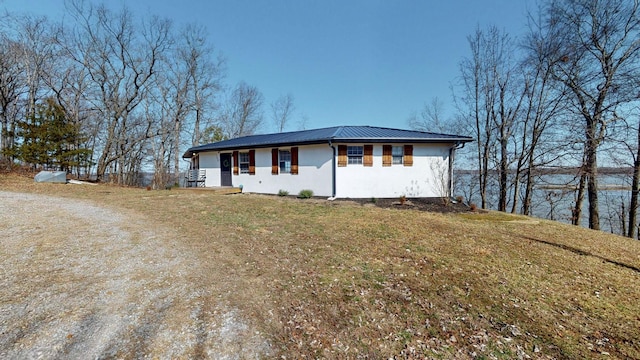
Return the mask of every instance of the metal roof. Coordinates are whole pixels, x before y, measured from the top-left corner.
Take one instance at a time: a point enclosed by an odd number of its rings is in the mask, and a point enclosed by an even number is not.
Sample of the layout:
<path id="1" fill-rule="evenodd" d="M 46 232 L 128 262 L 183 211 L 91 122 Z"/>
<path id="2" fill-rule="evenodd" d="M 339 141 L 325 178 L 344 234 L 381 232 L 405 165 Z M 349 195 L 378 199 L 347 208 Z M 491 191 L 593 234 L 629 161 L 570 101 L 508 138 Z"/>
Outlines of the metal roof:
<path id="1" fill-rule="evenodd" d="M 366 126 L 339 126 L 334 127 L 279 133 L 246 136 L 193 147 L 186 151 L 182 158 L 191 158 L 195 152 L 233 150 L 252 148 L 261 148 L 277 146 L 285 146 L 326 143 L 360 143 L 364 142 L 373 143 L 399 143 L 403 142 L 424 143 L 463 143 L 473 141 L 471 137 L 457 135 L 443 134 L 419 131 Z"/>

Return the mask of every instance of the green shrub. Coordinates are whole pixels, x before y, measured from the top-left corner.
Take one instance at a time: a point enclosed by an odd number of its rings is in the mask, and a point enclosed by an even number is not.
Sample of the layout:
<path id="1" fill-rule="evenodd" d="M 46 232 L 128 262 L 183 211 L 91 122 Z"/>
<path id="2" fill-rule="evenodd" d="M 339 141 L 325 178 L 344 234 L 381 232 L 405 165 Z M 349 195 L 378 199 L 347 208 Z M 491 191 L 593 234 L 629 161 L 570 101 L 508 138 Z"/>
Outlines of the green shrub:
<path id="1" fill-rule="evenodd" d="M 307 199 L 313 197 L 313 192 L 312 190 L 304 189 L 306 190 L 301 190 L 298 195 L 298 198 Z"/>
<path id="2" fill-rule="evenodd" d="M 289 194 L 289 192 L 285 190 L 281 190 L 283 189 L 279 190 L 278 194 L 276 195 L 281 196 L 288 196 Z"/>

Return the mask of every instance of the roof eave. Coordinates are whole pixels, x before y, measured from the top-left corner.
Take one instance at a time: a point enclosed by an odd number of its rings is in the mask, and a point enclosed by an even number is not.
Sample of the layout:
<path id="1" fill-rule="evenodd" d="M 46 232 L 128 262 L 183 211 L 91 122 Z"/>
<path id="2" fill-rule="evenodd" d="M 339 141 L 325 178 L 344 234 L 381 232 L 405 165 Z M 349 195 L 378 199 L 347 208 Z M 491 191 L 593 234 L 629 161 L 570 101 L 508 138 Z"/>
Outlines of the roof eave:
<path id="1" fill-rule="evenodd" d="M 405 143 L 409 142 L 416 143 L 464 143 L 474 141 L 469 137 L 445 138 L 337 138 L 333 138 L 321 139 L 306 141 L 274 143 L 256 144 L 246 144 L 235 146 L 223 146 L 219 147 L 202 145 L 188 149 L 183 155 L 183 159 L 189 159 L 196 153 L 204 152 L 225 151 L 231 151 L 252 148 L 252 149 L 289 146 L 322 144 L 330 142 L 333 143 Z"/>
<path id="2" fill-rule="evenodd" d="M 335 138 L 331 140 L 334 143 L 346 142 L 351 143 L 446 143 L 465 142 L 469 142 L 473 141 L 473 138 L 463 137 L 456 138 Z"/>
<path id="3" fill-rule="evenodd" d="M 183 156 L 183 158 L 189 158 L 195 153 L 203 152 L 226 151 L 230 151 L 246 149 L 256 149 L 278 147 L 304 145 L 324 144 L 328 142 L 328 140 L 313 140 L 311 141 L 289 142 L 276 143 L 254 144 L 246 144 L 235 146 L 219 146 L 221 147 L 211 146 L 210 147 L 204 146 L 194 147 L 187 150 Z"/>

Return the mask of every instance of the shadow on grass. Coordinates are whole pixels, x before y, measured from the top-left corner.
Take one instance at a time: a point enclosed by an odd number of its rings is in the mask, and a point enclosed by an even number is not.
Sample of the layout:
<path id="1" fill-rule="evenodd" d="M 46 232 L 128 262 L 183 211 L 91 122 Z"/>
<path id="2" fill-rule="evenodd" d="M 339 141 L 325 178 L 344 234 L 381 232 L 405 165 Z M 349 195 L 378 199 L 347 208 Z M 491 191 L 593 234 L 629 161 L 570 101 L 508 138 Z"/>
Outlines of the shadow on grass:
<path id="1" fill-rule="evenodd" d="M 635 266 L 624 263 L 614 260 L 609 259 L 599 255 L 583 250 L 570 246 L 564 244 L 560 244 L 548 241 L 527 236 L 521 235 L 521 238 L 552 246 L 575 253 L 575 254 L 583 256 L 588 256 L 596 258 L 608 263 L 628 269 L 640 274 L 640 268 Z"/>

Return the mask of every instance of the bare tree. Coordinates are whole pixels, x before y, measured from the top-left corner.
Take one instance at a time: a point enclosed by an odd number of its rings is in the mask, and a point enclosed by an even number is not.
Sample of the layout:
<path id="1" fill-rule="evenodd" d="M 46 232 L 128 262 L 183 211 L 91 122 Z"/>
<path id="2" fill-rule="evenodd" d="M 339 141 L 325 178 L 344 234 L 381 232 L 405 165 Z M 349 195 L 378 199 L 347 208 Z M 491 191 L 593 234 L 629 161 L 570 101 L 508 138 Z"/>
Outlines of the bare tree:
<path id="1" fill-rule="evenodd" d="M 0 57 L 0 151 L 4 152 L 14 145 L 14 126 L 18 117 L 27 118 L 35 114 L 36 104 L 40 98 L 46 95 L 46 89 L 43 83 L 43 77 L 49 72 L 53 53 L 54 43 L 51 39 L 51 25 L 44 17 L 24 16 L 5 14 L 4 16 L 10 25 L 1 26 L 0 39 L 2 46 Z"/>
<path id="2" fill-rule="evenodd" d="M 125 7 L 118 11 L 104 5 L 98 5 L 82 0 L 70 0 L 66 2 L 68 16 L 64 23 L 50 23 L 44 19 L 30 16 L 12 17 L 10 21 L 0 22 L 0 115 L 0 151 L 14 144 L 13 129 L 16 119 L 27 117 L 42 97 L 54 97 L 65 113 L 65 117 L 74 123 L 83 135 L 74 146 L 93 149 L 95 157 L 82 162 L 96 167 L 83 172 L 95 171 L 98 179 L 130 184 L 135 183 L 146 161 L 157 166 L 162 174 L 179 174 L 181 148 L 197 144 L 201 137 L 202 129 L 217 126 L 212 115 L 217 109 L 217 99 L 224 73 L 224 58 L 214 52 L 203 27 L 189 24 L 176 34 L 168 20 L 155 17 L 136 17 Z M 254 88 L 239 85 L 235 99 L 251 99 L 233 112 L 243 133 L 253 131 L 260 122 L 262 95 Z"/>
<path id="3" fill-rule="evenodd" d="M 640 193 L 640 115 L 635 115 L 638 119 L 637 125 L 636 152 L 633 156 L 633 173 L 631 189 L 631 194 L 628 218 L 628 231 L 626 235 L 631 238 L 636 237 L 637 225 L 638 198 Z M 640 110 L 636 112 L 640 114 Z"/>
<path id="4" fill-rule="evenodd" d="M 165 62 L 162 63 L 162 69 L 155 78 L 153 88 L 147 92 L 145 101 L 141 104 L 144 110 L 145 123 L 149 124 L 147 134 L 154 172 L 151 186 L 155 189 L 164 188 L 171 180 L 171 163 L 179 157 L 180 141 L 185 119 L 188 113 L 190 105 L 188 96 L 189 80 L 188 74 L 177 56 L 170 55 L 164 58 Z M 174 164 L 174 174 L 178 174 L 179 164 Z"/>
<path id="5" fill-rule="evenodd" d="M 550 35 L 547 39 L 555 50 L 554 77 L 569 89 L 571 105 L 576 116 L 582 119 L 584 138 L 584 158 L 582 169 L 586 177 L 589 206 L 589 228 L 600 229 L 598 201 L 598 149 L 605 140 L 608 126 L 617 119 L 616 111 L 621 105 L 630 101 L 634 92 L 632 79 L 637 75 L 637 66 L 640 49 L 640 14 L 638 1 L 618 0 L 605 1 L 599 0 L 578 0 L 572 1 L 548 0 L 546 10 L 546 22 L 544 26 L 548 27 Z"/>
<path id="6" fill-rule="evenodd" d="M 443 116 L 443 104 L 438 97 L 433 97 L 430 102 L 424 104 L 422 111 L 419 113 L 415 112 L 410 115 L 407 122 L 409 127 L 415 130 L 429 132 L 452 132 L 448 125 L 452 122 L 445 123 Z"/>
<path id="7" fill-rule="evenodd" d="M 169 46 L 169 36 L 170 22 L 154 17 L 138 26 L 134 22 L 131 13 L 125 8 L 117 13 L 112 12 L 103 5 L 96 8 L 89 6 L 85 8 L 81 1 L 71 1 L 69 11 L 76 21 L 77 25 L 73 43 L 69 44 L 67 54 L 85 69 L 91 83 L 88 94 L 102 119 L 102 148 L 97 163 L 96 174 L 98 179 L 102 180 L 108 169 L 117 174 L 116 182 L 124 182 L 125 173 L 138 165 L 126 162 L 131 159 L 138 161 L 137 153 L 141 150 L 138 142 L 146 138 L 146 129 L 140 127 L 140 117 L 130 119 L 136 108 L 144 98 L 147 87 L 153 78 L 161 56 Z"/>
<path id="8" fill-rule="evenodd" d="M 517 202 L 520 187 L 519 182 L 521 178 L 524 185 L 524 193 L 521 213 L 527 215 L 531 214 L 534 187 L 540 168 L 557 162 L 565 151 L 558 151 L 558 143 L 552 138 L 553 130 L 559 124 L 555 120 L 561 115 L 564 108 L 565 90 L 557 87 L 553 81 L 552 74 L 553 65 L 555 61 L 554 52 L 546 41 L 546 34 L 534 17 L 529 16 L 532 24 L 529 34 L 524 40 L 525 56 L 522 62 L 524 94 L 523 114 L 519 123 L 517 132 L 520 136 L 519 145 L 516 151 L 517 158 L 514 179 L 515 183 L 513 197 L 512 212 L 516 212 Z"/>
<path id="9" fill-rule="evenodd" d="M 154 172 L 151 186 L 155 188 L 163 188 L 169 184 L 177 184 L 180 171 L 181 148 L 198 142 L 202 137 L 201 127 L 207 125 L 205 113 L 212 112 L 215 107 L 215 96 L 221 86 L 220 82 L 223 74 L 223 59 L 219 56 L 214 59 L 213 48 L 208 44 L 205 29 L 189 23 L 176 35 L 171 38 L 171 45 L 160 59 L 155 76 L 151 80 L 154 86 L 148 86 L 142 103 L 148 131 L 148 153 L 152 155 L 151 163 L 153 164 Z"/>
<path id="10" fill-rule="evenodd" d="M 278 132 L 283 132 L 287 125 L 295 109 L 294 100 L 293 96 L 290 94 L 281 96 L 277 99 L 271 104 L 272 118 Z"/>
<path id="11" fill-rule="evenodd" d="M 196 106 L 194 96 L 194 82 L 198 80 L 192 76 L 193 67 L 197 66 L 199 53 L 186 41 L 192 34 L 183 32 L 176 40 L 175 48 L 169 51 L 169 55 L 162 58 L 162 67 L 163 71 L 158 73 L 155 80 L 156 86 L 153 91 L 150 100 L 154 101 L 155 106 L 145 111 L 149 122 L 154 122 L 153 116 L 148 115 L 155 113 L 157 118 L 152 126 L 152 135 L 156 136 L 152 141 L 155 156 L 153 160 L 155 172 L 154 181 L 154 188 L 164 188 L 169 178 L 168 173 L 171 168 L 175 179 L 179 173 L 180 161 L 180 148 L 182 144 L 182 136 L 188 117 L 192 110 Z M 172 160 L 173 166 L 169 166 Z"/>
<path id="12" fill-rule="evenodd" d="M 636 238 L 638 229 L 637 216 L 639 203 L 638 198 L 640 191 L 640 98 L 636 103 L 628 108 L 622 115 L 620 131 L 617 131 L 613 140 L 615 144 L 613 149 L 608 154 L 613 160 L 618 167 L 630 167 L 632 171 L 630 186 L 631 190 L 628 210 L 625 215 L 628 225 L 622 234 L 631 238 Z M 624 219 L 621 217 L 621 224 L 625 224 Z"/>
<path id="13" fill-rule="evenodd" d="M 21 49 L 20 59 L 24 73 L 24 77 L 27 97 L 26 102 L 26 117 L 32 116 L 35 112 L 36 104 L 46 90 L 43 84 L 43 78 L 45 74 L 51 70 L 54 44 L 52 40 L 52 28 L 49 22 L 43 17 L 22 16 L 19 20 L 16 39 L 21 45 L 18 49 Z"/>
<path id="14" fill-rule="evenodd" d="M 183 30 L 180 37 L 184 43 L 181 52 L 181 57 L 188 65 L 188 73 L 190 78 L 192 103 L 193 121 L 193 132 L 191 142 L 191 146 L 197 146 L 201 138 L 202 129 L 206 128 L 212 125 L 209 118 L 204 118 L 207 112 L 212 113 L 217 107 L 216 98 L 217 94 L 221 91 L 226 67 L 226 59 L 220 54 L 216 54 L 213 47 L 208 42 L 205 28 L 194 24 L 189 24 Z"/>
<path id="15" fill-rule="evenodd" d="M 226 104 L 220 117 L 219 122 L 224 131 L 226 137 L 232 138 L 254 134 L 262 124 L 263 120 L 262 103 L 263 105 L 263 94 L 255 87 L 242 82 L 236 86 Z"/>
<path id="16" fill-rule="evenodd" d="M 460 64 L 460 68 L 463 93 L 457 102 L 461 109 L 462 116 L 469 120 L 471 131 L 476 139 L 476 156 L 481 208 L 487 208 L 487 193 L 489 173 L 489 158 L 495 147 L 495 139 L 490 116 L 490 109 L 494 101 L 493 91 L 483 91 L 488 88 L 484 86 L 484 77 L 483 50 L 482 46 L 483 34 L 479 29 L 468 38 L 471 54 L 470 58 L 463 59 Z"/>
<path id="17" fill-rule="evenodd" d="M 482 207 L 487 208 L 487 187 L 489 182 L 490 168 L 497 170 L 499 189 L 498 210 L 506 211 L 509 185 L 508 178 L 512 156 L 509 148 L 513 141 L 513 133 L 524 99 L 524 91 L 515 77 L 521 74 L 516 72 L 517 65 L 512 56 L 514 49 L 513 42 L 509 36 L 495 27 L 490 27 L 486 32 L 479 29 L 468 39 L 472 54 L 470 58 L 463 60 L 460 66 L 464 92 L 461 100 L 465 107 L 463 111 L 467 113 L 473 124 L 472 128 L 477 141 L 478 177 Z"/>
<path id="18" fill-rule="evenodd" d="M 303 113 L 303 114 L 300 115 L 299 120 L 297 126 L 298 130 L 306 130 L 308 127 L 309 120 L 309 116 Z"/>
<path id="19" fill-rule="evenodd" d="M 77 158 L 77 163 L 82 165 L 70 169 L 77 177 L 89 176 L 94 162 L 93 156 L 98 138 L 98 122 L 94 118 L 95 114 L 92 110 L 93 106 L 88 95 L 90 88 L 90 80 L 84 67 L 67 56 L 67 45 L 69 40 L 61 27 L 54 26 L 50 35 L 55 45 L 52 58 L 49 62 L 48 70 L 42 78 L 52 97 L 64 112 L 66 117 L 77 129 L 80 135 L 75 139 L 76 143 L 71 145 L 78 149 L 86 149 L 90 150 L 89 154 L 82 153 L 82 158 Z"/>
<path id="20" fill-rule="evenodd" d="M 490 53 L 492 57 L 491 62 L 493 77 L 497 91 L 497 109 L 493 108 L 491 117 L 498 132 L 497 138 L 500 146 L 498 171 L 499 175 L 499 193 L 498 210 L 506 212 L 507 206 L 508 177 L 511 160 L 508 148 L 513 141 L 513 134 L 525 97 L 525 93 L 520 86 L 520 78 L 516 78 L 522 73 L 516 71 L 517 65 L 512 57 L 515 48 L 511 39 L 506 33 L 499 34 L 496 28 L 490 28 L 489 33 L 489 38 L 491 49 Z"/>
<path id="21" fill-rule="evenodd" d="M 4 157 L 4 153 L 14 145 L 14 129 L 19 113 L 19 104 L 24 88 L 24 82 L 21 69 L 19 65 L 20 63 L 18 59 L 21 45 L 11 39 L 3 33 L 0 39 L 0 158 Z"/>

